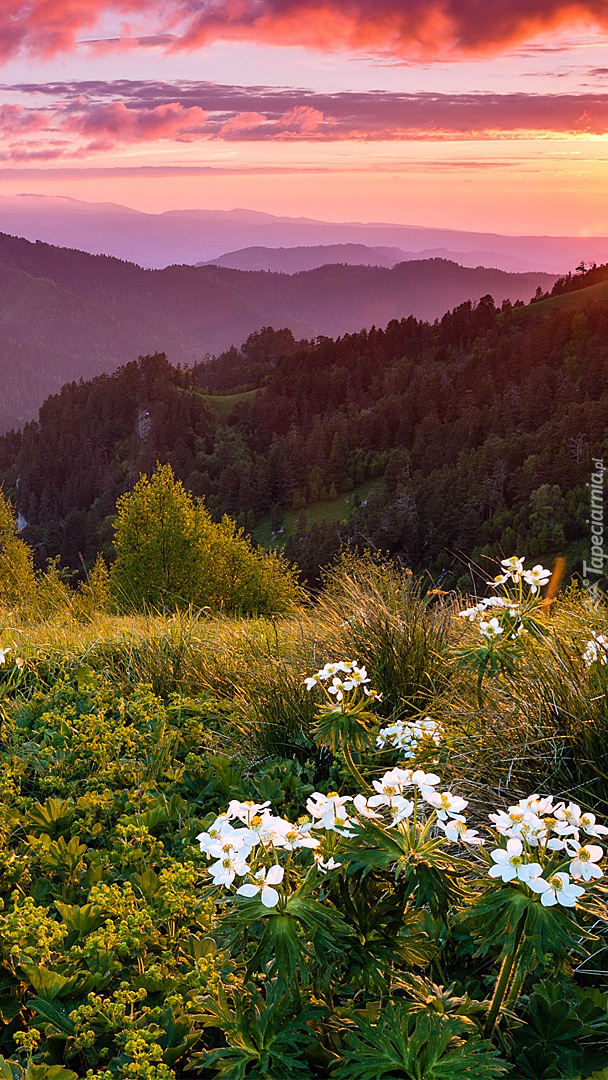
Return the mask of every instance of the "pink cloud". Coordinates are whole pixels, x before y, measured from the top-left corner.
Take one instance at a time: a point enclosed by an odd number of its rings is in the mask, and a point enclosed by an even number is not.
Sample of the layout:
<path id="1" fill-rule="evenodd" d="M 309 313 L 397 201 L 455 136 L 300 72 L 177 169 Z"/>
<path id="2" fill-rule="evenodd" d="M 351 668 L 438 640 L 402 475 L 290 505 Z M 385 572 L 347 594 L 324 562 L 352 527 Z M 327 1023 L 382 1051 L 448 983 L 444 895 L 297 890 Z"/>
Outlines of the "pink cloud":
<path id="1" fill-rule="evenodd" d="M 313 107 L 306 105 L 299 105 L 284 114 L 278 122 L 277 127 L 282 135 L 296 135 L 302 137 L 310 136 L 318 131 L 324 119 L 324 113 Z"/>
<path id="2" fill-rule="evenodd" d="M 84 33 L 93 32 L 105 14 L 130 20 L 124 36 L 111 43 L 116 47 L 148 41 L 175 48 L 175 35 L 179 40 L 178 47 L 193 48 L 217 39 L 235 39 L 276 44 L 302 45 L 327 51 L 344 49 L 403 57 L 412 56 L 430 59 L 448 54 L 463 55 L 496 52 L 553 30 L 581 23 L 602 28 L 608 27 L 608 6 L 605 0 L 445 0 L 319 0 L 2 0 L 0 15 L 0 57 L 8 58 L 21 50 L 45 56 L 71 50 Z"/>
<path id="3" fill-rule="evenodd" d="M 130 108 L 123 102 L 113 102 L 87 108 L 75 115 L 71 115 L 62 126 L 66 130 L 85 137 L 93 137 L 92 150 L 105 150 L 121 143 L 127 144 L 164 139 L 179 141 L 188 141 L 193 137 L 202 133 L 208 114 L 198 106 L 186 108 L 175 102 L 161 105 L 151 108 Z"/>
<path id="4" fill-rule="evenodd" d="M 5 139 L 29 131 L 39 131 L 48 126 L 49 118 L 47 114 L 40 110 L 34 110 L 22 105 L 2 104 L 0 108 L 0 131 Z"/>
<path id="5" fill-rule="evenodd" d="M 176 144 L 198 140 L 283 141 L 331 141 L 516 139 L 524 137 L 561 137 L 597 135 L 608 133 L 608 94 L 454 94 L 367 92 L 317 93 L 268 87 L 235 87 L 206 83 L 186 83 L 179 85 L 134 80 L 114 83 L 101 81 L 43 84 L 23 84 L 5 89 L 44 100 L 44 109 L 17 104 L 0 105 L 0 134 L 5 142 L 1 160 L 21 160 L 24 154 L 85 158 L 121 145 L 151 143 L 162 140 Z"/>
<path id="6" fill-rule="evenodd" d="M 265 114 L 256 111 L 240 112 L 223 124 L 219 131 L 220 138 L 241 138 L 246 137 L 253 131 L 257 131 L 267 122 L 267 118 Z"/>

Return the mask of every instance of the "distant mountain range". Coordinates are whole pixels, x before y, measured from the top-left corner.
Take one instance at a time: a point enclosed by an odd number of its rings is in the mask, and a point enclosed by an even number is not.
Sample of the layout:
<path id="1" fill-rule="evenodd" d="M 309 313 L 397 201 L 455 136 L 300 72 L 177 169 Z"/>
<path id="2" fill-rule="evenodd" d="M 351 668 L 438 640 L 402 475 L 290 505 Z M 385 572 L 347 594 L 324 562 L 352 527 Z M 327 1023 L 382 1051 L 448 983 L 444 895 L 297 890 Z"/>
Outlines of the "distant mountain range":
<path id="1" fill-rule="evenodd" d="M 419 252 L 405 251 L 399 248 L 382 246 L 372 247 L 362 244 L 333 244 L 274 248 L 258 246 L 244 248 L 195 264 L 199 266 L 212 265 L 244 270 L 277 272 L 292 274 L 334 264 L 381 266 L 391 268 L 401 262 L 437 258 L 446 259 L 468 267 L 500 268 L 509 272 L 523 272 L 534 270 L 533 266 L 520 259 L 486 251 L 457 252 L 444 248 L 430 248 Z"/>
<path id="2" fill-rule="evenodd" d="M 514 236 L 387 223 L 329 222 L 306 218 L 287 218 L 245 209 L 225 210 L 175 210 L 157 214 L 145 213 L 112 203 L 89 203 L 69 198 L 27 195 L 0 197 L 0 231 L 64 247 L 73 247 L 93 253 L 111 255 L 152 269 L 174 264 L 196 264 L 220 259 L 223 255 L 254 246 L 274 249 L 358 244 L 371 248 L 396 248 L 405 253 L 399 259 L 448 257 L 463 265 L 484 265 L 509 271 L 540 270 L 558 275 L 573 269 L 582 260 L 600 263 L 608 261 L 608 237 Z"/>
<path id="3" fill-rule="evenodd" d="M 499 305 L 504 299 L 527 301 L 537 290 L 551 288 L 553 276 L 541 273 L 509 274 L 499 270 L 471 269 L 440 259 L 400 263 L 394 268 L 334 265 L 291 275 L 212 267 L 174 266 L 161 270 L 147 270 L 127 262 L 0 234 L 0 378 L 3 390 L 0 406 L 0 433 L 33 418 L 44 398 L 68 381 L 112 371 L 138 356 L 164 350 L 174 364 L 191 365 L 242 341 L 262 327 L 289 328 L 297 338 L 336 337 L 411 314 L 431 321 L 456 305 L 490 294 Z"/>

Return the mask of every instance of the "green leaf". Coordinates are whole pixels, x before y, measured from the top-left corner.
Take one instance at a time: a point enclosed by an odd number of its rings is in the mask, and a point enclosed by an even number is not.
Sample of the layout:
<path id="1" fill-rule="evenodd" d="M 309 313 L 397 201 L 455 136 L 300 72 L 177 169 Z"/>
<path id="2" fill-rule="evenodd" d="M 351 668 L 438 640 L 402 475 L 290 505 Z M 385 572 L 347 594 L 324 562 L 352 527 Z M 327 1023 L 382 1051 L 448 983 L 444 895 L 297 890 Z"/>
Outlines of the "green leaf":
<path id="1" fill-rule="evenodd" d="M 342 1061 L 332 1075 L 338 1080 L 394 1080 L 398 1077 L 410 1080 L 492 1080 L 503 1075 L 508 1069 L 491 1046 L 472 1031 L 463 1018 L 423 1012 L 411 1013 L 406 1003 L 400 1002 L 382 1010 L 376 1023 L 355 1018 L 357 1031 L 347 1031 L 344 1037 L 346 1049 Z"/>
<path id="2" fill-rule="evenodd" d="M 5 1057 L 0 1056 L 0 1080 L 20 1080 L 23 1074 L 23 1069 L 18 1063 L 4 1058 Z"/>
<path id="3" fill-rule="evenodd" d="M 99 682 L 99 677 L 92 667 L 86 664 L 80 664 L 76 669 L 75 674 L 77 682 L 77 687 L 80 692 L 95 688 Z"/>
<path id="4" fill-rule="evenodd" d="M 103 908 L 93 904 L 87 904 L 81 907 L 74 905 L 69 905 L 55 900 L 55 906 L 59 912 L 70 931 L 75 932 L 84 937 L 98 928 L 103 920 Z"/>
<path id="5" fill-rule="evenodd" d="M 32 1009 L 45 1019 L 49 1021 L 60 1031 L 67 1035 L 74 1035 L 76 1030 L 65 1009 L 39 997 L 36 997 L 28 1001 L 28 1007 Z M 60 1078 L 60 1080 L 67 1080 L 67 1078 Z"/>
<path id="6" fill-rule="evenodd" d="M 25 1072 L 23 1080 L 78 1080 L 78 1074 L 60 1065 L 45 1065 L 47 1064 L 35 1065 L 30 1062 Z"/>
<path id="7" fill-rule="evenodd" d="M 76 984 L 79 976 L 66 977 L 61 974 L 33 964 L 22 963 L 21 966 L 30 984 L 41 998 L 48 1002 L 53 1000 L 60 995 L 64 989 L 71 990 Z"/>

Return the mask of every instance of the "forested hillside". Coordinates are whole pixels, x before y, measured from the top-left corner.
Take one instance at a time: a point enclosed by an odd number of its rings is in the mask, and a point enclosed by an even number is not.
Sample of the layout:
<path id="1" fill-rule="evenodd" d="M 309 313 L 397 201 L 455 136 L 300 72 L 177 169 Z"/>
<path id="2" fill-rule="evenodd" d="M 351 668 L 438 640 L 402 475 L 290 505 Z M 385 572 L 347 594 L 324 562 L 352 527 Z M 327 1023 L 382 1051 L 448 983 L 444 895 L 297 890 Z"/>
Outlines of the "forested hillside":
<path id="1" fill-rule="evenodd" d="M 256 536 L 263 525 L 310 577 L 345 543 L 369 545 L 401 555 L 410 566 L 448 573 L 450 583 L 462 576 L 461 552 L 475 558 L 501 550 L 521 550 L 546 558 L 566 551 L 573 565 L 587 553 L 587 488 L 591 457 L 608 457 L 608 280 L 529 305 L 497 308 L 490 297 L 461 305 L 434 324 L 412 318 L 391 321 L 385 329 L 297 343 L 288 330 L 253 333 L 241 348 L 188 371 L 173 366 L 164 355 L 153 355 L 89 382 L 71 383 L 45 402 L 38 421 L 0 439 L 0 467 L 4 486 L 28 524 L 23 536 L 34 545 L 40 561 L 59 552 L 66 565 L 77 568 L 102 548 L 111 556 L 110 525 L 116 497 L 132 486 L 141 471 L 151 471 L 157 461 L 169 462 L 190 491 L 203 498 L 216 518 L 227 511 Z M 335 512 L 350 492 L 350 514 Z"/>
<path id="2" fill-rule="evenodd" d="M 464 268 L 442 259 L 404 263 L 394 268 L 334 265 L 294 275 L 234 270 L 211 266 L 170 266 L 163 270 L 146 270 L 118 259 L 28 241 L 0 233 L 0 377 L 4 389 L 0 409 L 0 433 L 35 417 L 44 399 L 67 381 L 111 372 L 138 356 L 164 350 L 174 363 L 192 365 L 239 342 L 265 325 L 287 326 L 299 337 L 334 336 L 387 322 L 408 313 L 432 319 L 460 302 L 491 292 L 498 299 L 529 299 L 538 288 L 549 289 L 555 277 L 540 273 L 511 274 L 496 270 Z"/>

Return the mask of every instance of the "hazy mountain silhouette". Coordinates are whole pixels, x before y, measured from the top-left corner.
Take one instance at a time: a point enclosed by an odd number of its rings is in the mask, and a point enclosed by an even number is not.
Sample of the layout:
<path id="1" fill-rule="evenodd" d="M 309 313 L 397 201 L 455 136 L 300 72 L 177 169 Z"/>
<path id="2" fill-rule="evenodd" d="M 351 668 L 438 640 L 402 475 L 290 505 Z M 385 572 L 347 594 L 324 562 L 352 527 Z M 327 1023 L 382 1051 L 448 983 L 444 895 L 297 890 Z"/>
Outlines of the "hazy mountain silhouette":
<path id="1" fill-rule="evenodd" d="M 417 258 L 449 257 L 462 264 L 493 265 L 508 271 L 528 268 L 562 275 L 583 260 L 601 263 L 608 259 L 608 238 L 580 237 L 515 236 L 385 223 L 328 222 L 307 218 L 287 218 L 245 209 L 225 211 L 195 210 L 175 210 L 157 214 L 146 213 L 111 203 L 89 203 L 66 197 L 22 195 L 0 198 L 0 231 L 61 246 L 75 247 L 96 254 L 107 254 L 148 267 L 160 268 L 173 263 L 194 264 L 220 258 L 223 254 L 253 246 L 274 248 L 344 244 L 362 244 L 369 247 L 396 247 Z"/>
<path id="2" fill-rule="evenodd" d="M 434 258 L 446 259 L 468 267 L 498 268 L 512 272 L 534 271 L 535 267 L 532 263 L 496 252 L 482 251 L 458 252 L 443 248 L 433 248 L 415 252 L 387 246 L 370 247 L 363 244 L 336 244 L 273 248 L 258 246 L 244 248 L 195 264 L 199 266 L 213 265 L 245 270 L 261 270 L 292 274 L 331 264 L 366 265 L 392 267 L 400 262 Z"/>

